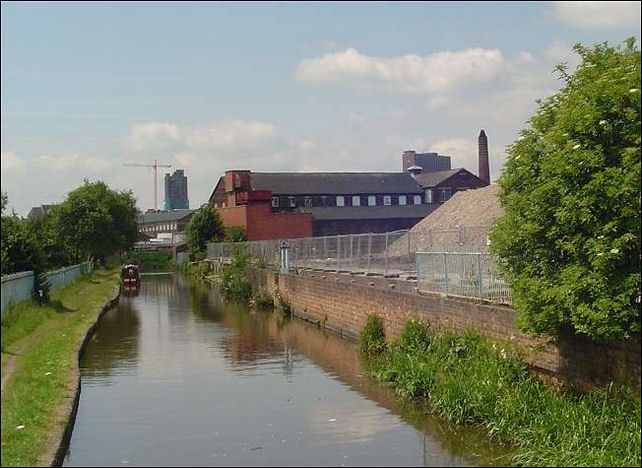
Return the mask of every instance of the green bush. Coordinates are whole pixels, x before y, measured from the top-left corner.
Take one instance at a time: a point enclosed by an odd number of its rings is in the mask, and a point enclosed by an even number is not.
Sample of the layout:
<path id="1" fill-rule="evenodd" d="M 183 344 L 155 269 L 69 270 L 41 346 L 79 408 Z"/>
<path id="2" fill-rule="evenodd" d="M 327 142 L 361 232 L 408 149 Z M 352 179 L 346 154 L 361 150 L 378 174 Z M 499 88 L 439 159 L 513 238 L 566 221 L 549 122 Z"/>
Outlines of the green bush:
<path id="1" fill-rule="evenodd" d="M 274 307 L 274 300 L 267 293 L 257 290 L 253 292 L 253 293 L 251 298 L 249 302 L 250 307 L 254 308 L 263 309 L 269 309 Z"/>
<path id="2" fill-rule="evenodd" d="M 221 271 L 221 289 L 224 296 L 231 299 L 248 302 L 252 296 L 253 290 L 252 284 L 247 279 L 247 269 L 249 262 L 249 257 L 247 253 L 246 245 L 240 244 L 236 247 L 230 264 L 223 265 Z"/>
<path id="3" fill-rule="evenodd" d="M 429 326 L 419 321 L 413 319 L 407 323 L 403 330 L 399 339 L 399 346 L 407 351 L 419 351 L 426 350 L 430 344 L 429 333 Z"/>
<path id="4" fill-rule="evenodd" d="M 361 353 L 368 355 L 375 355 L 383 353 L 387 346 L 384 328 L 382 318 L 375 314 L 370 314 L 367 319 L 359 338 L 358 343 L 358 348 Z"/>
<path id="5" fill-rule="evenodd" d="M 602 44 L 589 48 L 574 46 L 583 61 L 571 76 L 560 66 L 565 85 L 559 92 L 539 103 L 539 111 L 530 119 L 530 126 L 507 151 L 509 155 L 499 182 L 501 203 L 506 213 L 491 233 L 491 248 L 499 256 L 499 264 L 513 292 L 513 306 L 520 312 L 519 323 L 526 331 L 551 335 L 580 334 L 596 340 L 625 339 L 640 333 L 640 306 L 638 302 L 641 288 L 641 84 L 641 56 L 633 38 L 623 47 L 615 48 Z"/>

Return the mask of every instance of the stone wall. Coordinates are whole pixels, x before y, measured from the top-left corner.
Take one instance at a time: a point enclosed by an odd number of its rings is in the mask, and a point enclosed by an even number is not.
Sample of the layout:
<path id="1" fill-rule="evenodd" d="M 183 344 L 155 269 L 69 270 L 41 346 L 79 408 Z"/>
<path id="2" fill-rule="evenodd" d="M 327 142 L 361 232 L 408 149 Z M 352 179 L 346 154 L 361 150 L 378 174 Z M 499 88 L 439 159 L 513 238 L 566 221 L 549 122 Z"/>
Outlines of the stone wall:
<path id="1" fill-rule="evenodd" d="M 388 338 L 396 338 L 407 322 L 413 318 L 427 322 L 436 331 L 452 330 L 463 331 L 472 328 L 493 339 L 515 343 L 524 351 L 525 358 L 535 371 L 557 382 L 566 381 L 585 387 L 611 380 L 640 383 L 640 337 L 630 341 L 598 344 L 576 338 L 559 341 L 547 338 L 529 336 L 519 331 L 514 323 L 518 313 L 509 307 L 466 298 L 448 297 L 441 294 L 418 293 L 413 281 L 318 271 L 302 271 L 297 274 L 285 275 L 265 270 L 252 270 L 249 278 L 256 286 L 273 296 L 277 293 L 291 304 L 293 314 L 353 339 L 358 336 L 368 316 L 373 313 L 382 317 Z"/>

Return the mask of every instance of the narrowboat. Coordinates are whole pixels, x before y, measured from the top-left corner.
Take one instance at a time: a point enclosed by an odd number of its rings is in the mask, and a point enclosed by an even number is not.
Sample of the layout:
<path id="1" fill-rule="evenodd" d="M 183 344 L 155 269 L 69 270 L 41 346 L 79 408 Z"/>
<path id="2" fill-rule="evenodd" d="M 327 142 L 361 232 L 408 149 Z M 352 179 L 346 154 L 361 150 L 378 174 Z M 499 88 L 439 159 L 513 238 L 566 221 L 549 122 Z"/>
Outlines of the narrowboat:
<path id="1" fill-rule="evenodd" d="M 134 264 L 128 264 L 123 267 L 121 271 L 121 283 L 123 287 L 138 288 L 140 284 L 140 276 L 139 269 L 138 265 Z"/>

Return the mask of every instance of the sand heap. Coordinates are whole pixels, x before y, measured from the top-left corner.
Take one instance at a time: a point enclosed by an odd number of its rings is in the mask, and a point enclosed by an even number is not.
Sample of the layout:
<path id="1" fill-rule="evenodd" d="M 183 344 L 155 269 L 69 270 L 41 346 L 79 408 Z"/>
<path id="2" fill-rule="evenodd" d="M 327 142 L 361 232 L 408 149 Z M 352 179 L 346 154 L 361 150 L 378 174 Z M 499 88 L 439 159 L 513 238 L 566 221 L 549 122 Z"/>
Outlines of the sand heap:
<path id="1" fill-rule="evenodd" d="M 408 252 L 409 244 L 412 251 L 474 251 L 487 250 L 487 234 L 495 220 L 504 214 L 498 199 L 498 186 L 494 184 L 478 189 L 473 189 L 457 192 L 446 202 L 417 224 L 410 230 L 408 239 L 407 235 L 399 239 L 388 248 L 389 255 L 402 255 Z"/>

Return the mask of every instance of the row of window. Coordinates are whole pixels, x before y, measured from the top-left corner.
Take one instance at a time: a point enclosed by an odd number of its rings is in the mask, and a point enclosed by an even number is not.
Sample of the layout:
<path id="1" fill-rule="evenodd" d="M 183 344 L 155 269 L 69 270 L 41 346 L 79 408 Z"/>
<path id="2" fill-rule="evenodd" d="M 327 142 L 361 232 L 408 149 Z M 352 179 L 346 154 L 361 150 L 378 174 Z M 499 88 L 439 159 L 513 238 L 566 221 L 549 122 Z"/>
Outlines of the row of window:
<path id="1" fill-rule="evenodd" d="M 346 206 L 346 196 L 336 196 L 335 203 L 337 207 L 341 207 Z M 407 205 L 409 201 L 407 195 L 399 195 L 397 198 L 397 205 Z M 373 195 L 367 196 L 367 206 L 377 206 L 377 197 Z M 361 196 L 356 195 L 351 197 L 351 206 L 361 206 Z M 383 205 L 388 206 L 392 205 L 392 195 L 383 195 Z M 293 195 L 287 198 L 287 207 L 296 207 L 296 199 Z M 412 199 L 414 205 L 418 205 L 422 203 L 422 199 L 421 195 L 414 195 Z M 304 206 L 308 207 L 312 207 L 312 197 L 307 195 L 304 199 Z M 280 197 L 274 196 L 272 199 L 272 207 L 277 208 L 279 207 Z M 327 202 L 330 197 L 322 196 L 322 206 L 329 206 Z"/>
<path id="2" fill-rule="evenodd" d="M 175 231 L 177 228 L 177 224 L 178 223 L 175 222 L 171 223 L 155 224 L 143 226 L 142 229 L 141 227 L 142 232 L 149 232 L 170 231 Z"/>

